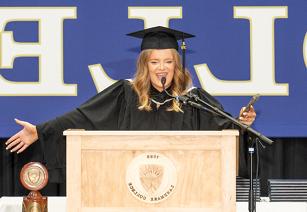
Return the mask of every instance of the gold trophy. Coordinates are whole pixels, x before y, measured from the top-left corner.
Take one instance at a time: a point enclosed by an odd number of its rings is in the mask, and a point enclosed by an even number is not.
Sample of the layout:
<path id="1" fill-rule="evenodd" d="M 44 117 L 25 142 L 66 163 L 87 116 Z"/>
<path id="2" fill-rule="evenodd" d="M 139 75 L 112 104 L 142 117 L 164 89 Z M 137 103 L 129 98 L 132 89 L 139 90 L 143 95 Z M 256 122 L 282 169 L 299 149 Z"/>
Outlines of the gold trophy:
<path id="1" fill-rule="evenodd" d="M 48 173 L 46 168 L 41 163 L 37 162 L 30 162 L 23 166 L 23 167 L 20 173 L 20 180 L 23 186 L 27 189 L 31 191 L 28 195 L 29 196 L 23 197 L 23 199 L 22 212 L 46 212 L 48 211 L 47 206 L 47 197 L 43 197 L 40 193 L 39 190 L 40 190 L 45 187 L 48 181 Z"/>

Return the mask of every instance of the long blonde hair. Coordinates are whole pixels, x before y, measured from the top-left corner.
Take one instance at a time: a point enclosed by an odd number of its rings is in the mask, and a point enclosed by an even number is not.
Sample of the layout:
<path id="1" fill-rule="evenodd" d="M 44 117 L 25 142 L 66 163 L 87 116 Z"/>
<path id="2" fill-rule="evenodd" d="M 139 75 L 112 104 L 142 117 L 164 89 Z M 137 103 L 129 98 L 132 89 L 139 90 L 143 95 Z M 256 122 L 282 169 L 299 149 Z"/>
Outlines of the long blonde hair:
<path id="1" fill-rule="evenodd" d="M 138 96 L 139 101 L 139 105 L 138 109 L 140 110 L 151 111 L 150 90 L 151 84 L 149 72 L 148 67 L 148 61 L 153 49 L 146 49 L 141 52 L 138 58 L 137 63 L 137 69 L 136 73 L 132 82 L 132 87 L 136 92 Z M 171 87 L 171 94 L 174 96 L 180 95 L 184 95 L 187 91 L 187 89 L 191 87 L 192 81 L 191 76 L 188 70 L 183 71 L 180 57 L 179 53 L 174 49 L 171 49 L 175 63 L 175 68 L 174 75 Z M 177 101 L 173 100 L 171 105 L 168 109 L 168 111 L 184 112 L 181 109 L 181 105 Z"/>

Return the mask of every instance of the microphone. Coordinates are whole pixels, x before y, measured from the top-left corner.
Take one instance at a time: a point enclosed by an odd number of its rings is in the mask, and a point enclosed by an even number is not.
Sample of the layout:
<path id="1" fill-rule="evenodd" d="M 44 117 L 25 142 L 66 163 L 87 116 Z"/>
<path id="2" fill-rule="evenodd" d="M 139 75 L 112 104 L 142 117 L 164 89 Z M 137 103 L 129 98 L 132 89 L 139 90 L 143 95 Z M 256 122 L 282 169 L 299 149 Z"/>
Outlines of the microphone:
<path id="1" fill-rule="evenodd" d="M 163 90 L 167 95 L 173 98 L 175 98 L 175 97 L 168 93 L 166 89 L 165 90 L 166 77 L 163 76 L 160 80 L 161 84 L 162 84 Z"/>
<path id="2" fill-rule="evenodd" d="M 163 91 L 170 97 L 176 99 L 176 101 L 181 102 L 184 104 L 187 104 L 189 99 L 190 99 L 190 97 L 183 95 L 185 96 L 174 96 L 172 95 L 165 89 L 166 77 L 163 76 L 160 81 L 161 81 L 162 87 L 163 87 Z"/>
<path id="3" fill-rule="evenodd" d="M 163 76 L 160 80 L 163 87 L 164 92 L 165 90 L 166 77 Z"/>
<path id="4" fill-rule="evenodd" d="M 253 96 L 249 102 L 245 107 L 244 111 L 242 112 L 249 112 L 250 108 L 251 110 L 251 106 L 253 106 L 256 101 L 260 98 L 260 94 L 255 94 L 257 95 Z"/>

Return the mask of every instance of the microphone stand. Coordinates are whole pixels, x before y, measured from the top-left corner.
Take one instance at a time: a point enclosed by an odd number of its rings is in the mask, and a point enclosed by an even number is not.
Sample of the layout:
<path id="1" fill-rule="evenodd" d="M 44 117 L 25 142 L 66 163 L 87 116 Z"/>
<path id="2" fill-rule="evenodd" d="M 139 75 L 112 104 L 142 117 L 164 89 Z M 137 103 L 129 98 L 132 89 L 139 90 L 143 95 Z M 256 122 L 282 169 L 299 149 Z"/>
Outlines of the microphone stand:
<path id="1" fill-rule="evenodd" d="M 254 194 L 253 183 L 253 164 L 254 146 L 255 142 L 259 141 L 260 143 L 260 140 L 270 145 L 274 143 L 274 141 L 273 141 L 252 128 L 251 127 L 240 122 L 236 119 L 231 116 L 218 108 L 208 103 L 201 99 L 195 94 L 189 93 L 189 95 L 187 96 L 173 96 L 167 92 L 165 88 L 166 79 L 167 78 L 163 77 L 161 79 L 161 83 L 163 87 L 164 92 L 169 96 L 174 98 L 178 101 L 186 105 L 187 104 L 193 107 L 201 110 L 208 111 L 212 113 L 217 114 L 229 120 L 234 124 L 238 126 L 241 129 L 246 131 L 251 134 L 255 136 L 256 138 L 252 140 L 251 146 L 248 149 L 250 157 L 250 183 L 248 203 L 249 212 L 255 212 L 256 210 L 256 203 Z M 192 99 L 196 100 L 194 101 L 190 100 Z M 197 103 L 200 102 L 201 104 Z"/>
<path id="2" fill-rule="evenodd" d="M 241 129 L 246 131 L 256 137 L 252 142 L 250 147 L 248 149 L 250 157 L 250 181 L 249 198 L 248 204 L 249 212 L 255 212 L 256 210 L 256 203 L 254 194 L 253 183 L 253 162 L 254 148 L 255 142 L 260 139 L 260 140 L 265 142 L 266 143 L 271 145 L 275 141 L 273 141 L 250 127 L 240 122 L 223 111 L 216 107 L 204 101 L 194 94 L 189 94 L 191 95 L 190 97 L 184 96 L 179 96 L 175 98 L 184 104 L 187 104 L 192 105 L 191 106 L 202 110 L 211 111 L 211 110 L 225 118 L 226 118 L 236 125 L 240 127 Z M 200 102 L 204 105 L 202 105 L 196 102 Z M 192 101 L 191 98 L 195 99 L 195 101 Z M 205 105 L 206 107 L 203 106 Z"/>
<path id="3" fill-rule="evenodd" d="M 256 211 L 256 207 L 255 194 L 253 186 L 253 156 L 255 151 L 254 146 L 254 141 L 253 139 L 251 145 L 248 149 L 248 150 L 250 157 L 250 171 L 249 188 L 248 205 L 249 212 L 253 212 Z"/>

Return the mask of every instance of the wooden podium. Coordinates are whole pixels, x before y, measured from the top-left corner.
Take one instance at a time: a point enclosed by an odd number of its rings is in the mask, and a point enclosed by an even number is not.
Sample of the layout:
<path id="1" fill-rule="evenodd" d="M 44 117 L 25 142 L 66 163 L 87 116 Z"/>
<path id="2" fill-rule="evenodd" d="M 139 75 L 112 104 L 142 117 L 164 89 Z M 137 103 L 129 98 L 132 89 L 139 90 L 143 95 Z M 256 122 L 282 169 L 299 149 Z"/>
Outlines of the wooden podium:
<path id="1" fill-rule="evenodd" d="M 63 133 L 67 136 L 67 212 L 102 212 L 106 211 L 115 212 L 161 211 L 174 212 L 188 211 L 223 212 L 236 212 L 236 143 L 239 132 L 234 130 L 214 131 L 98 131 L 68 130 Z"/>

